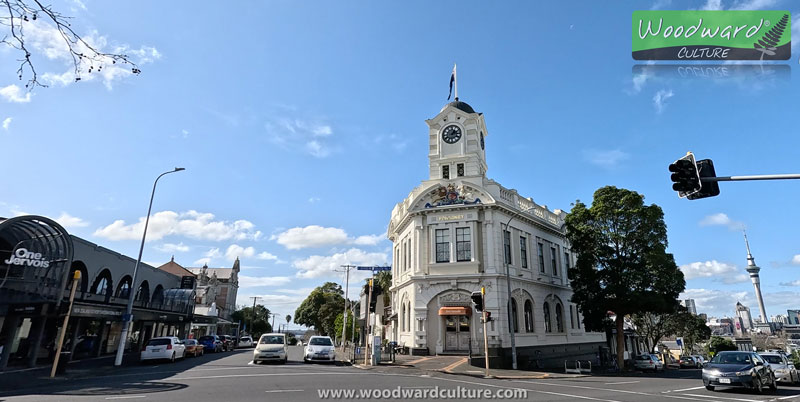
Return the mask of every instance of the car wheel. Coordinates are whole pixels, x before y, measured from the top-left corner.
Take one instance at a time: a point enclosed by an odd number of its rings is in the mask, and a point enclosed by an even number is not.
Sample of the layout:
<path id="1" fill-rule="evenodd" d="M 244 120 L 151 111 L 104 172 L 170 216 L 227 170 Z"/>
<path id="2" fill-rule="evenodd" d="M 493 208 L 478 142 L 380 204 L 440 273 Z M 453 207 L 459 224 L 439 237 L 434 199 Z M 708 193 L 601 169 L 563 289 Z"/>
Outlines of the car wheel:
<path id="1" fill-rule="evenodd" d="M 715 389 L 715 387 L 711 385 L 706 385 L 705 388 L 710 391 L 714 391 Z"/>
<path id="2" fill-rule="evenodd" d="M 175 362 L 175 352 L 173 352 L 172 356 L 171 354 L 170 362 L 173 363 Z"/>
<path id="3" fill-rule="evenodd" d="M 777 391 L 777 383 L 776 379 L 774 375 L 772 375 L 772 380 L 769 386 L 770 390 L 773 392 Z"/>
<path id="4" fill-rule="evenodd" d="M 754 378 L 754 388 L 755 392 L 759 394 L 763 394 L 763 385 L 760 377 L 758 376 Z"/>

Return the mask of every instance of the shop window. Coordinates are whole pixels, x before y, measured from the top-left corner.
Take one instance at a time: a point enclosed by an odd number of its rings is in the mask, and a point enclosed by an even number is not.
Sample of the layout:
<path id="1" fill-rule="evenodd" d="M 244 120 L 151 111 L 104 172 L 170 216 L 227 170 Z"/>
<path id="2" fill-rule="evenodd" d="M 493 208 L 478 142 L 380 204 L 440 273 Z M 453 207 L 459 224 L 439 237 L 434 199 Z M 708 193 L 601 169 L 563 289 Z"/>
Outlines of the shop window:
<path id="1" fill-rule="evenodd" d="M 436 263 L 445 263 L 450 262 L 450 250 L 449 229 L 438 229 L 435 231 L 436 243 Z"/>

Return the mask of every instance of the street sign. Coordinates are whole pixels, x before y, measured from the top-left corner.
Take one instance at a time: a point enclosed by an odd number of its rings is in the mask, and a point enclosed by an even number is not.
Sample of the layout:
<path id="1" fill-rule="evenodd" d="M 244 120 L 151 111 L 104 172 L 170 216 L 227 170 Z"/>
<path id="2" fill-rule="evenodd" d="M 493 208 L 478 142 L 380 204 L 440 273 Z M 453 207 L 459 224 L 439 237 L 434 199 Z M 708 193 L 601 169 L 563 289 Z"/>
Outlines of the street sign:
<path id="1" fill-rule="evenodd" d="M 391 270 L 391 266 L 357 266 L 356 269 L 359 270 L 371 271 L 375 272 L 380 271 L 389 271 Z"/>

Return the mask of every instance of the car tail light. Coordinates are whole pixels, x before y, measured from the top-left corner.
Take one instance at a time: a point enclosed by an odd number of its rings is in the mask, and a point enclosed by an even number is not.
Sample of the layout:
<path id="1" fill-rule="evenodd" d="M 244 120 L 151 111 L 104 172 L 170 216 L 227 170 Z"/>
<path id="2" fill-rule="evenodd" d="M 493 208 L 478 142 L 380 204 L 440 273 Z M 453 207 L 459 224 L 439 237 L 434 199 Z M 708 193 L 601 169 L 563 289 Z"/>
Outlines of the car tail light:
<path id="1" fill-rule="evenodd" d="M 172 345 L 173 344 L 169 343 L 166 348 L 167 350 L 171 350 L 172 349 Z"/>

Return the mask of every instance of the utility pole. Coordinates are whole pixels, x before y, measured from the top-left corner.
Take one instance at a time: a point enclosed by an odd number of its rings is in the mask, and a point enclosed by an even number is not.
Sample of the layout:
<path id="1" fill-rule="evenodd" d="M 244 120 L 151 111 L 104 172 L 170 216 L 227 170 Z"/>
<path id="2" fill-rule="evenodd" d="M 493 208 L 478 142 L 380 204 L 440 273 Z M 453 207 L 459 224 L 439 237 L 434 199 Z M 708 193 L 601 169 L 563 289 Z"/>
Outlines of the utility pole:
<path id="1" fill-rule="evenodd" d="M 80 271 L 76 270 L 73 274 L 73 282 L 69 300 L 69 304 L 62 326 L 59 336 L 56 353 L 50 375 L 50 378 L 55 377 L 63 344 L 64 339 L 72 309 L 75 295 L 78 283 L 81 277 Z M 8 344 L 6 347 L 10 347 Z"/>
<path id="2" fill-rule="evenodd" d="M 373 276 L 369 281 L 369 289 L 367 303 L 367 314 L 366 318 L 367 326 L 366 331 L 368 338 L 366 343 L 365 341 L 365 359 L 364 364 L 367 365 L 370 348 L 369 341 L 372 336 L 372 326 L 370 320 L 369 312 L 369 308 L 372 298 L 374 271 Z"/>
<path id="3" fill-rule="evenodd" d="M 489 364 L 488 344 L 487 321 L 487 309 L 485 295 L 485 287 L 481 286 L 482 305 L 483 309 L 482 314 L 483 324 L 484 346 L 485 368 L 485 377 L 490 377 Z"/>
<path id="4" fill-rule="evenodd" d="M 256 296 L 255 297 L 251 297 L 253 300 L 253 306 L 251 312 L 251 318 L 250 323 L 249 332 L 251 336 L 252 337 L 254 333 L 253 328 L 255 313 L 256 301 L 261 298 Z"/>
<path id="5" fill-rule="evenodd" d="M 348 314 L 348 310 L 347 305 L 349 301 L 348 295 L 349 285 L 349 275 L 350 269 L 355 268 L 355 266 L 348 265 L 344 265 L 340 266 L 344 269 L 346 279 L 345 280 L 345 297 L 343 317 L 342 341 L 342 353 L 344 353 L 346 349 L 346 331 Z"/>

